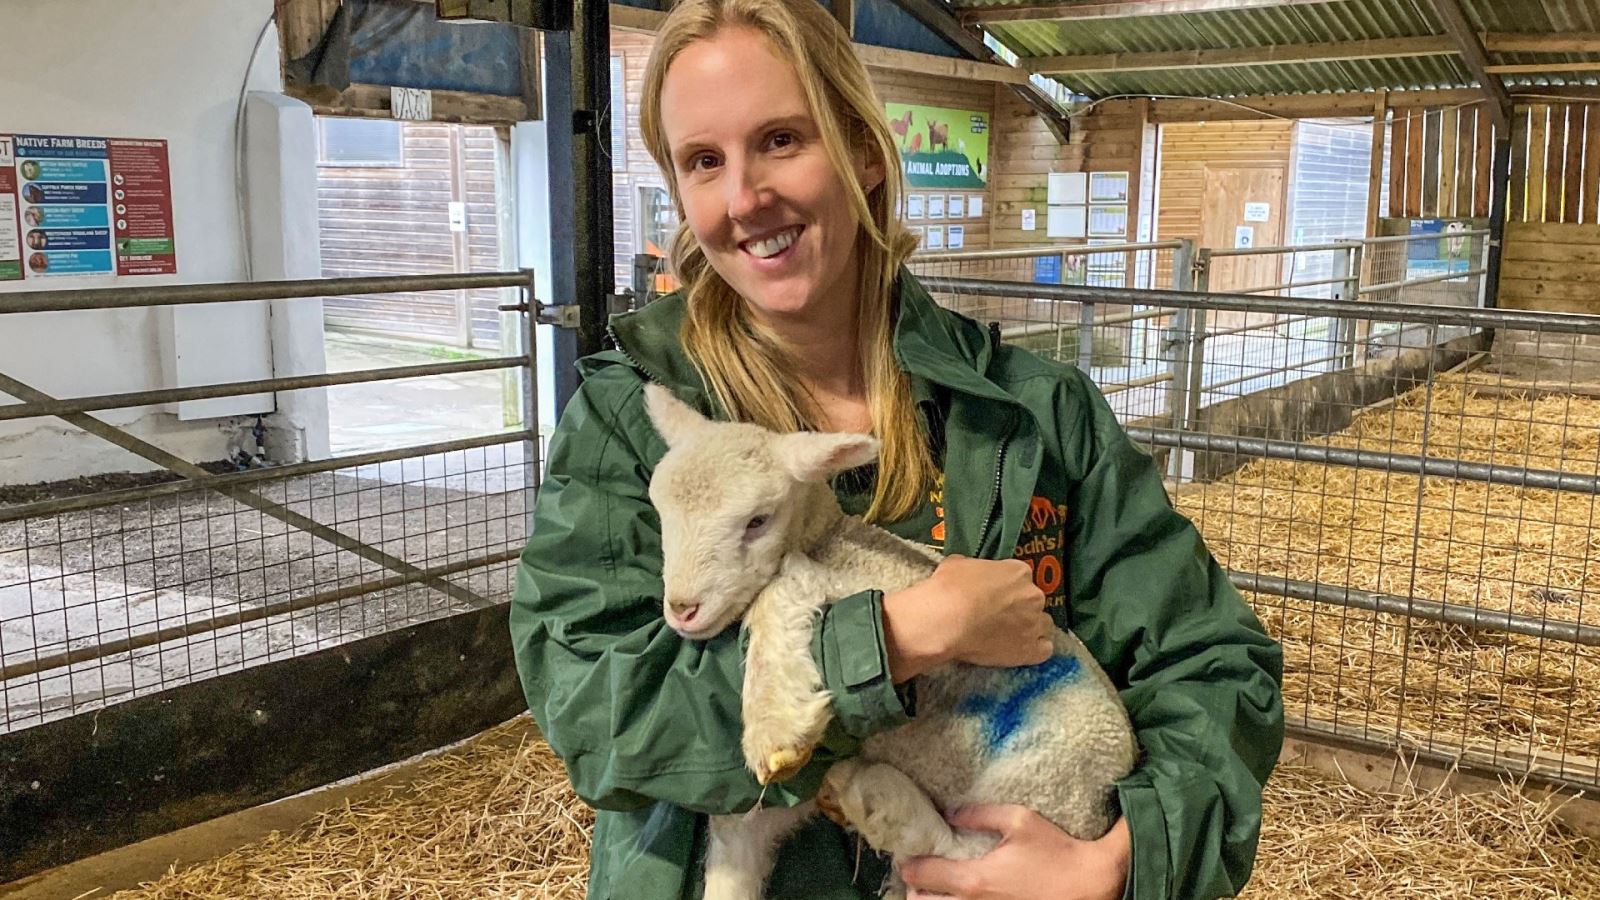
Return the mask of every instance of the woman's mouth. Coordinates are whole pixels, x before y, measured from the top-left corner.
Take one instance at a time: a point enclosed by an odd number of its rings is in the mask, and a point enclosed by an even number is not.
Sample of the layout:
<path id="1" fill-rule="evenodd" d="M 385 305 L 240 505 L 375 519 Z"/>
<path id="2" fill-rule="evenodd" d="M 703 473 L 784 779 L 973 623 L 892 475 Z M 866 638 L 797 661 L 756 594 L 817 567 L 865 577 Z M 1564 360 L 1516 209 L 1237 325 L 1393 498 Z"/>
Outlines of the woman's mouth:
<path id="1" fill-rule="evenodd" d="M 805 226 L 792 226 L 769 234 L 761 238 L 745 241 L 740 244 L 741 249 L 761 263 L 771 263 L 779 261 L 787 257 L 803 231 Z"/>

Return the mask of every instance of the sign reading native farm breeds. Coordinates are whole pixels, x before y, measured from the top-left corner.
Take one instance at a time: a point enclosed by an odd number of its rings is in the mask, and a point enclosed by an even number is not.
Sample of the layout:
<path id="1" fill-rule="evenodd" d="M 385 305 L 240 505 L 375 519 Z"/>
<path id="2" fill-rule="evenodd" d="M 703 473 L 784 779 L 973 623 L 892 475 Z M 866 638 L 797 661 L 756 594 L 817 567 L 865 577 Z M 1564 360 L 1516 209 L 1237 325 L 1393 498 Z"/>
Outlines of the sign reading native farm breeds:
<path id="1" fill-rule="evenodd" d="M 982 189 L 986 186 L 989 166 L 989 115 L 983 112 L 891 103 L 885 103 L 886 112 L 894 138 L 901 152 L 906 180 L 912 188 Z"/>
<path id="2" fill-rule="evenodd" d="M 176 273 L 171 185 L 166 141 L 77 136 L 0 134 L 0 280 L 76 275 L 155 275 Z"/>

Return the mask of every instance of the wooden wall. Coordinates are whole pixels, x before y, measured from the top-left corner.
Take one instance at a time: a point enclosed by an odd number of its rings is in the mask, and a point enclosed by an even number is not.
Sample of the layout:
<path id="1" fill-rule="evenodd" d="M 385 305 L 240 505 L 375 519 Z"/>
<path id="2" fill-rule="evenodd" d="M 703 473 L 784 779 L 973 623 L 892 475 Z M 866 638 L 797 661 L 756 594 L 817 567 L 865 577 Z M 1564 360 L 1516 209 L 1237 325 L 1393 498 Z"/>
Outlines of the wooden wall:
<path id="1" fill-rule="evenodd" d="M 1282 120 L 1259 121 L 1216 121 L 1201 123 L 1177 123 L 1160 126 L 1159 207 L 1157 211 L 1156 239 L 1199 238 L 1202 231 L 1202 214 L 1206 206 L 1204 188 L 1206 166 L 1283 166 L 1287 174 L 1291 158 L 1294 122 Z"/>
<path id="2" fill-rule="evenodd" d="M 439 273 L 501 270 L 497 183 L 497 144 L 500 139 L 493 127 L 416 122 L 402 123 L 404 166 L 394 167 L 319 165 L 318 202 L 322 272 L 325 277 Z M 485 289 L 467 292 L 434 292 L 326 298 L 324 315 L 329 325 L 461 345 L 495 346 L 498 342 L 500 291 Z M 449 202 L 465 202 L 468 226 L 465 234 L 449 230 Z"/>
<path id="3" fill-rule="evenodd" d="M 991 243 L 996 248 L 1049 244 L 1045 229 L 1048 175 L 1053 172 L 1125 171 L 1130 173 L 1129 214 L 1144 207 L 1140 177 L 1148 111 L 1148 101 L 1113 101 L 1101 104 L 1085 115 L 1074 119 L 1070 143 L 1060 144 L 1040 116 L 1003 85 L 990 85 L 995 107 L 990 188 L 992 199 Z M 1029 208 L 1035 210 L 1037 229 L 1030 232 L 1021 230 L 1021 212 Z M 1130 221 L 1130 235 L 1137 233 L 1136 224 Z"/>
<path id="4" fill-rule="evenodd" d="M 944 78 L 925 74 L 870 68 L 873 84 L 882 102 L 910 104 L 967 110 L 990 114 L 990 156 L 1000 155 L 995 145 L 1000 131 L 995 120 L 995 92 L 993 82 Z M 981 216 L 941 220 L 925 220 L 911 224 L 919 226 L 936 225 L 962 225 L 964 230 L 964 250 L 989 249 L 992 245 L 991 226 L 994 204 L 994 175 L 997 163 L 992 159 L 985 163 L 990 167 L 989 190 L 977 191 L 907 188 L 908 193 L 939 193 L 964 195 L 969 208 L 973 197 L 982 196 L 983 211 Z"/>
<path id="5" fill-rule="evenodd" d="M 1600 223 L 1575 223 L 1510 222 L 1506 228 L 1498 305 L 1505 308 L 1600 314 Z"/>
<path id="6" fill-rule="evenodd" d="M 1512 156 L 1506 228 L 1498 305 L 1507 308 L 1600 314 L 1600 103 L 1556 103 L 1519 106 L 1515 111 L 1512 127 Z"/>
<path id="7" fill-rule="evenodd" d="M 1479 105 L 1456 108 L 1395 110 L 1390 124 L 1388 209 L 1385 216 L 1407 218 L 1488 217 L 1490 207 L 1492 150 L 1495 137 L 1493 124 L 1486 109 Z"/>

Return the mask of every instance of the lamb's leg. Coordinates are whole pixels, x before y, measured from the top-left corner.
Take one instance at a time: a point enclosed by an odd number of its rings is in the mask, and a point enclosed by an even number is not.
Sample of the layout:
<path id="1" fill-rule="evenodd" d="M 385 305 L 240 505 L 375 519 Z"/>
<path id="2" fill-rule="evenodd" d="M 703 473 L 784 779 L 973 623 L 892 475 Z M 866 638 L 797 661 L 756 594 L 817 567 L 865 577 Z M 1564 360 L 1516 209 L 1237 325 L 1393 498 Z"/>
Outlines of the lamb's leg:
<path id="1" fill-rule="evenodd" d="M 951 829 L 925 792 L 900 770 L 888 764 L 847 760 L 833 766 L 827 774 L 817 796 L 817 807 L 836 823 L 855 829 L 874 849 L 900 858 L 931 855 L 960 859 L 980 857 L 995 845 L 994 835 L 980 832 L 961 832 Z"/>
<path id="2" fill-rule="evenodd" d="M 704 900 L 760 900 L 775 862 L 776 851 L 784 839 L 815 812 L 814 804 L 807 803 L 791 808 L 767 808 L 740 815 L 712 816 L 709 820 L 709 841 L 706 858 Z"/>
<path id="3" fill-rule="evenodd" d="M 803 557 L 791 557 L 778 577 L 759 594 L 744 618 L 749 637 L 742 702 L 743 718 L 743 749 L 748 767 L 762 784 L 785 780 L 797 773 L 810 759 L 814 747 L 820 741 L 831 714 L 831 696 L 822 686 L 822 678 L 809 649 L 818 611 L 828 602 L 819 579 L 807 576 L 806 569 L 815 565 Z"/>

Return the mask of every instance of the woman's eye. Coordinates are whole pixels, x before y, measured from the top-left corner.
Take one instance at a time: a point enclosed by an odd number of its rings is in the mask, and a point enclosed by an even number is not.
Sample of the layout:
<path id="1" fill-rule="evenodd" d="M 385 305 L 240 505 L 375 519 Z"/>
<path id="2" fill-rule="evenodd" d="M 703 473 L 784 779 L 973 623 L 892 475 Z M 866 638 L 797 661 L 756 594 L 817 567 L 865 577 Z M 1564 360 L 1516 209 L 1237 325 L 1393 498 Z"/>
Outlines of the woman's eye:
<path id="1" fill-rule="evenodd" d="M 746 527 L 747 531 L 754 531 L 758 530 L 767 524 L 769 517 L 764 515 L 758 515 L 749 520 Z"/>
<path id="2" fill-rule="evenodd" d="M 785 132 L 781 132 L 776 134 L 771 138 L 770 143 L 774 148 L 781 149 L 790 146 L 796 142 L 796 137 L 791 133 Z"/>
<path id="3" fill-rule="evenodd" d="M 709 154 L 702 154 L 691 158 L 689 168 L 693 171 L 697 171 L 712 167 L 716 164 L 716 156 Z"/>

